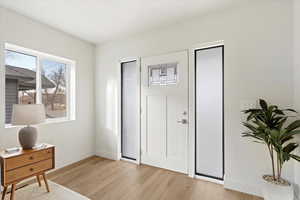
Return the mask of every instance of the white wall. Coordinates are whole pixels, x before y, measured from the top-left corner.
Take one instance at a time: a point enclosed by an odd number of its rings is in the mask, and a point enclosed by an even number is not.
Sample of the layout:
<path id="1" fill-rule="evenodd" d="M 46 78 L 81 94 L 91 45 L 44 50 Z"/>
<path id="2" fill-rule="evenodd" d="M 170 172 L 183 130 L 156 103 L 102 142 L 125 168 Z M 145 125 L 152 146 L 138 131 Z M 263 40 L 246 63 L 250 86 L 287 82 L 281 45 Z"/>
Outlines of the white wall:
<path id="1" fill-rule="evenodd" d="M 196 17 L 188 21 L 136 36 L 121 40 L 110 42 L 97 47 L 96 56 L 97 60 L 96 67 L 96 119 L 97 141 L 96 150 L 98 155 L 117 159 L 117 95 L 119 90 L 117 81 L 118 71 L 117 65 L 118 59 L 126 57 L 145 56 L 155 55 L 189 48 L 196 44 L 220 40 L 225 40 L 225 132 L 226 138 L 225 145 L 226 178 L 225 187 L 256 194 L 260 194 L 261 175 L 271 172 L 269 161 L 264 147 L 241 138 L 241 133 L 244 129 L 241 124 L 241 103 L 252 102 L 261 97 L 265 98 L 273 103 L 285 106 L 292 105 L 293 88 L 292 63 L 292 1 L 266 0 L 264 1 L 252 1 L 248 4 L 202 17 Z M 284 176 L 290 180 L 294 179 L 293 164 L 287 164 Z"/>
<path id="2" fill-rule="evenodd" d="M 300 111 L 300 61 L 300 1 L 298 0 L 294 0 L 294 68 L 294 81 L 294 89 L 295 87 L 294 96 L 294 103 L 296 107 L 297 110 Z M 300 191 L 300 163 L 296 162 L 295 163 L 295 182 L 297 185 L 297 193 L 299 197 Z M 298 141 L 300 144 L 300 137 L 298 137 Z"/>
<path id="3" fill-rule="evenodd" d="M 1 59 L 0 93 L 0 148 L 12 147 L 18 145 L 17 134 L 19 128 L 4 128 L 5 109 L 4 105 L 5 101 L 4 96 L 4 57 L 3 53 L 4 43 L 6 42 L 54 55 L 71 59 L 76 61 L 76 112 L 76 121 L 72 121 L 52 124 L 45 124 L 40 126 L 39 135 L 39 142 L 46 142 L 56 145 L 56 163 L 58 168 L 77 161 L 89 156 L 94 155 L 95 145 L 94 139 L 95 135 L 94 120 L 94 78 L 93 73 L 94 69 L 95 49 L 94 45 L 80 40 L 42 24 L 38 23 L 20 15 L 0 7 L 0 61 Z"/>

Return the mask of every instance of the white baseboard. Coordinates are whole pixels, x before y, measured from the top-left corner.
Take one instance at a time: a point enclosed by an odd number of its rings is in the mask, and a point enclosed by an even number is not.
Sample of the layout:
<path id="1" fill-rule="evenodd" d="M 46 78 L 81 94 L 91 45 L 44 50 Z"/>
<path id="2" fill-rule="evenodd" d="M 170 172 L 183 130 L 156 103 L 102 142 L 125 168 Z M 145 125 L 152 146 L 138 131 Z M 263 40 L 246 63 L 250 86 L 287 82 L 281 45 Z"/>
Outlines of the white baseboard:
<path id="1" fill-rule="evenodd" d="M 260 197 L 262 197 L 261 186 L 260 188 L 259 184 L 249 184 L 232 180 L 230 180 L 226 179 L 224 183 L 224 188 L 241 192 L 248 194 L 253 195 Z"/>
<path id="2" fill-rule="evenodd" d="M 118 158 L 117 153 L 113 152 L 100 151 L 96 152 L 96 154 L 97 156 L 113 160 L 118 160 Z"/>

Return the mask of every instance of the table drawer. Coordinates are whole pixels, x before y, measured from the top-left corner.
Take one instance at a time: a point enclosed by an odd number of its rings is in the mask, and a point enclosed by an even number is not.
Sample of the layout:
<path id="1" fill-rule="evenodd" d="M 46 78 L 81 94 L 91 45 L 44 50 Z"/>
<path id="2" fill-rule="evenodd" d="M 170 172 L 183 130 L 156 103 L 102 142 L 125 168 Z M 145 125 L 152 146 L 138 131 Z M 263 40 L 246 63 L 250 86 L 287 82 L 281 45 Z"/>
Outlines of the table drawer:
<path id="1" fill-rule="evenodd" d="M 35 174 L 52 169 L 53 169 L 53 161 L 52 159 L 48 159 L 34 164 L 23 167 L 9 171 L 6 172 L 6 181 L 5 179 L 6 184 L 13 183 L 11 182 L 22 180 L 20 179 L 26 178 Z"/>
<path id="2" fill-rule="evenodd" d="M 53 157 L 53 148 L 49 148 L 49 149 L 42 150 L 37 152 L 25 154 L 20 156 L 14 157 L 7 159 L 6 160 L 6 171 L 14 169 L 40 161 L 49 159 Z"/>

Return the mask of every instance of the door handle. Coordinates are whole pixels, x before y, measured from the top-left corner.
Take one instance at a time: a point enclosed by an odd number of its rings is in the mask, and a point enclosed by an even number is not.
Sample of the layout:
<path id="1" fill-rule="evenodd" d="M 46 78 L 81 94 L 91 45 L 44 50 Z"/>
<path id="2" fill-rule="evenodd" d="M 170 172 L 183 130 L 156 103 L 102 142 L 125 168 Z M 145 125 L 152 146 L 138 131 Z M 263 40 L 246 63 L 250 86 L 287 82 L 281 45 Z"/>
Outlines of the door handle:
<path id="1" fill-rule="evenodd" d="M 183 120 L 178 120 L 177 123 L 186 124 L 188 123 L 187 119 L 181 119 Z"/>

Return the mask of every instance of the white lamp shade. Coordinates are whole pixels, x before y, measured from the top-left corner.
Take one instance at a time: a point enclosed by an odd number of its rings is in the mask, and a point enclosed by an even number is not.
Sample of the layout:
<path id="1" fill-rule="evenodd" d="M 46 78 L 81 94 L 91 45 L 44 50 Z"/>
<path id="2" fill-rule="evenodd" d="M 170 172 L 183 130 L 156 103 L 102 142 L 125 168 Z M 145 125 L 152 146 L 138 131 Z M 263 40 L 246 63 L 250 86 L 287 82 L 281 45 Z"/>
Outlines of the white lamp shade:
<path id="1" fill-rule="evenodd" d="M 13 104 L 12 121 L 12 125 L 33 125 L 38 124 L 44 122 L 46 117 L 45 113 L 45 109 L 43 104 L 15 104 L 14 106 Z"/>

